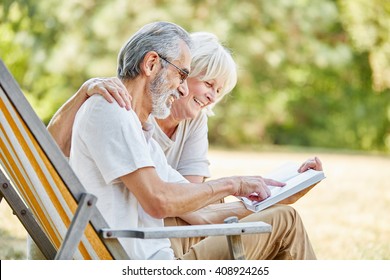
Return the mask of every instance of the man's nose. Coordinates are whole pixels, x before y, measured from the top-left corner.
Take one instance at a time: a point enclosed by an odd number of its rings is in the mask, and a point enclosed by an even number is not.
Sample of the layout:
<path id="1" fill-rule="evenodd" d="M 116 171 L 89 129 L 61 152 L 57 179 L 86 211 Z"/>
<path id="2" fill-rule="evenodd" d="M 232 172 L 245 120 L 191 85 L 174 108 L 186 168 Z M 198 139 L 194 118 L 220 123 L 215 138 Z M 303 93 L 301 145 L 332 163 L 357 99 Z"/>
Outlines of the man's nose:
<path id="1" fill-rule="evenodd" d="M 187 85 L 187 80 L 183 80 L 185 81 L 179 85 L 178 89 L 180 96 L 181 97 L 185 97 L 189 94 L 188 83 Z"/>

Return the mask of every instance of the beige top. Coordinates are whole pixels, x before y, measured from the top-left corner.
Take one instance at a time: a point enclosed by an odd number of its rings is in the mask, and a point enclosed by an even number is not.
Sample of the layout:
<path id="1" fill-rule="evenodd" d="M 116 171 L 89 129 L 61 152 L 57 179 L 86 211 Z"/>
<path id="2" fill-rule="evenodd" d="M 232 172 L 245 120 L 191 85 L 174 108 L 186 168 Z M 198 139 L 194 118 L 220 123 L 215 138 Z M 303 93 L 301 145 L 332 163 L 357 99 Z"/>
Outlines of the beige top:
<path id="1" fill-rule="evenodd" d="M 165 154 L 168 162 L 171 166 L 174 169 L 184 176 L 189 175 L 193 175 L 206 177 L 210 177 L 209 162 L 207 157 L 208 151 L 208 129 L 207 124 L 208 116 L 203 111 L 194 120 L 186 120 L 181 122 L 171 140 L 163 131 L 162 131 L 153 117 L 149 117 L 149 122 L 153 123 L 155 127 L 153 138 L 158 142 Z"/>

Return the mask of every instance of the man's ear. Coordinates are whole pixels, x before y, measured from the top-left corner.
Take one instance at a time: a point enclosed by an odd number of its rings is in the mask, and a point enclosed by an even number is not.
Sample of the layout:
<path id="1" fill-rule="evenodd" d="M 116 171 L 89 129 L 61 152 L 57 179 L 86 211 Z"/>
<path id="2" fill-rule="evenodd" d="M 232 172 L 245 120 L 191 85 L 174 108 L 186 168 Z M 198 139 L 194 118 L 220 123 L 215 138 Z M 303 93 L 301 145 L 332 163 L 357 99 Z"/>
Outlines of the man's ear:
<path id="1" fill-rule="evenodd" d="M 146 76 L 148 76 L 148 77 L 155 74 L 159 69 L 160 62 L 160 58 L 158 54 L 154 51 L 149 51 L 151 52 L 146 53 L 145 58 L 144 56 L 143 64 L 142 64 L 144 69 L 143 70 Z"/>

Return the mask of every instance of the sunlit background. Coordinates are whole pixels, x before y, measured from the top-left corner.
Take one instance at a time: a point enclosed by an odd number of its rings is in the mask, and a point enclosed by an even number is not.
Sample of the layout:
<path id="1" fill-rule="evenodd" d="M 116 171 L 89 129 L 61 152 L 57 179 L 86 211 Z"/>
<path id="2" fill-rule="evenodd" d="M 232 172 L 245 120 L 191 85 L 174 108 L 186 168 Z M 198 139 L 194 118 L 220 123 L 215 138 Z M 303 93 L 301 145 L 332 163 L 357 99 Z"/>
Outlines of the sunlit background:
<path id="1" fill-rule="evenodd" d="M 89 78 L 97 76 L 114 76 L 116 72 L 116 58 L 121 45 L 141 26 L 152 21 L 162 20 L 175 22 L 191 32 L 204 31 L 214 32 L 232 52 L 239 68 L 238 84 L 231 94 L 215 107 L 215 115 L 209 119 L 210 158 L 213 176 L 222 176 L 246 173 L 266 173 L 289 158 L 300 161 L 315 154 L 322 157 L 328 178 L 296 204 L 306 223 L 319 257 L 323 259 L 390 259 L 390 228 L 388 214 L 390 210 L 390 37 L 390 0 L 277 0 L 173 1 L 77 0 L 13 1 L 3 0 L 0 4 L 0 56 L 12 73 L 43 122 L 47 124 L 55 111 Z M 15 221 L 1 202 L 0 223 L 0 251 L 5 243 L 10 244 L 16 230 L 14 225 L 3 225 L 3 220 Z M 0 252 L 1 258 L 25 258 L 14 243 L 9 252 Z M 22 231 L 19 241 L 23 243 L 25 235 Z"/>

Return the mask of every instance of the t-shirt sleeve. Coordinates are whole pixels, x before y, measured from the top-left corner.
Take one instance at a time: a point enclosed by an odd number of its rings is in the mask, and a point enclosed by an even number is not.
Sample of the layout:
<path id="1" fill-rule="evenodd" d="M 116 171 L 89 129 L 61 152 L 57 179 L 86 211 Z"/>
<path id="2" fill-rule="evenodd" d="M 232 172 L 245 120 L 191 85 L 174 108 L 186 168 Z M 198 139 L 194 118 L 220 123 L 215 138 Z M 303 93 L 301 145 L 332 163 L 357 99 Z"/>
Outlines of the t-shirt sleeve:
<path id="1" fill-rule="evenodd" d="M 210 177 L 209 163 L 208 156 L 208 135 L 207 116 L 202 112 L 198 117 L 193 120 L 187 122 L 188 128 L 190 131 L 185 141 L 181 156 L 177 167 L 177 171 L 184 176 L 189 175 L 193 175 L 206 177 Z"/>
<path id="2" fill-rule="evenodd" d="M 188 183 L 189 181 L 182 176 L 184 175 L 181 174 L 176 170 L 169 166 L 168 177 L 168 182 L 179 183 Z"/>
<path id="3" fill-rule="evenodd" d="M 140 168 L 148 166 L 155 166 L 151 158 L 146 140 L 143 133 L 141 125 L 137 116 L 133 110 L 128 111 L 120 107 L 115 103 L 109 103 L 99 96 L 89 98 L 91 99 L 95 97 L 93 105 L 89 107 L 88 118 L 85 123 L 83 134 L 85 145 L 107 184 L 122 176 L 131 173 Z"/>

